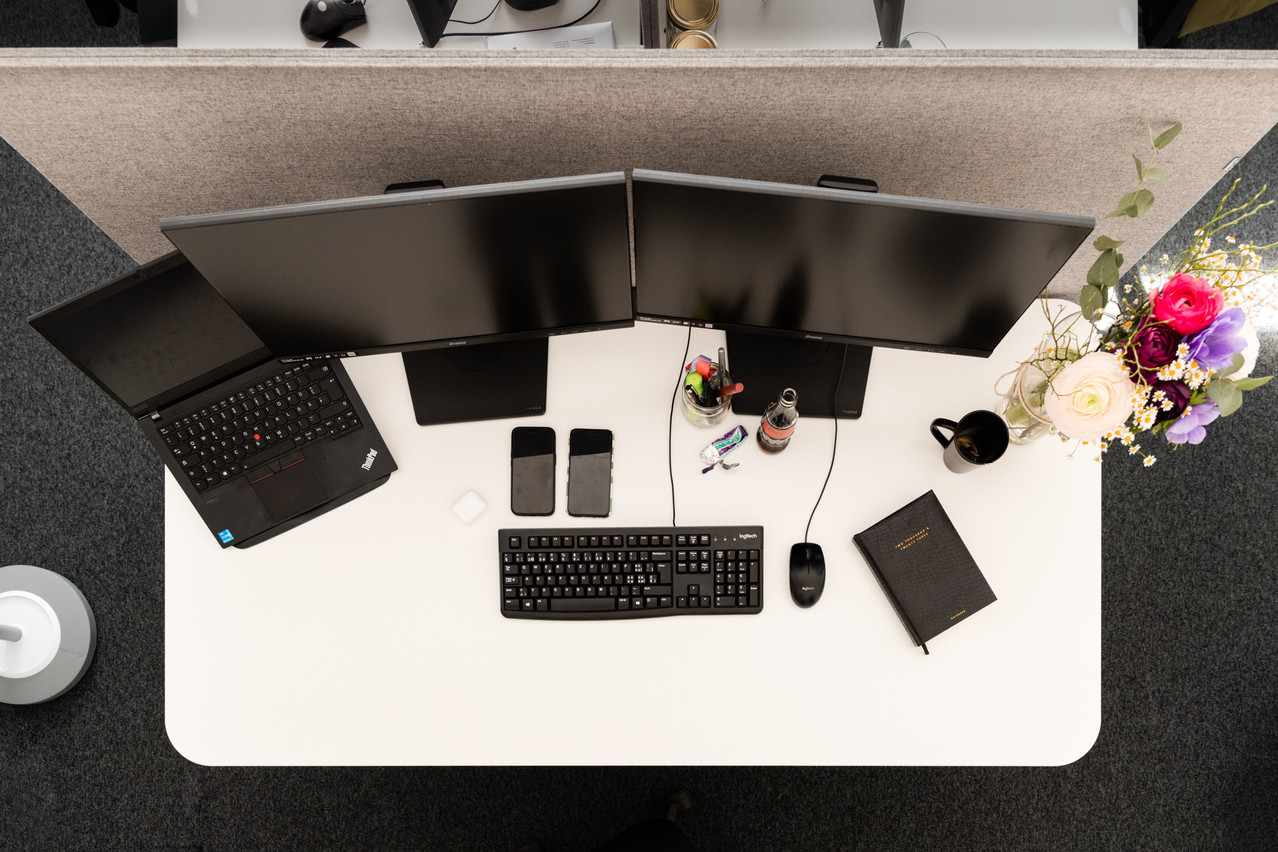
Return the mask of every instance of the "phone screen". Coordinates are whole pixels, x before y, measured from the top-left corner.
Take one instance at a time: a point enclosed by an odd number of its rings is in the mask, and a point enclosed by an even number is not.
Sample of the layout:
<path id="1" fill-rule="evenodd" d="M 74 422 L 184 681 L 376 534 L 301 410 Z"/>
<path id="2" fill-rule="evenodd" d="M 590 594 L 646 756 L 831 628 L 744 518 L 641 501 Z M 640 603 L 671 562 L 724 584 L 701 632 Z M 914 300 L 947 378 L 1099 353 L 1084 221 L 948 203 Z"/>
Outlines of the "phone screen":
<path id="1" fill-rule="evenodd" d="M 556 460 L 554 429 L 546 427 L 516 427 L 511 434 L 511 510 L 515 515 L 536 516 L 552 515 L 555 509 L 555 493 L 554 484 Z"/>
<path id="2" fill-rule="evenodd" d="M 570 434 L 568 481 L 568 511 L 571 516 L 608 517 L 611 507 L 612 457 L 613 436 L 610 430 L 587 429 L 574 429 Z"/>

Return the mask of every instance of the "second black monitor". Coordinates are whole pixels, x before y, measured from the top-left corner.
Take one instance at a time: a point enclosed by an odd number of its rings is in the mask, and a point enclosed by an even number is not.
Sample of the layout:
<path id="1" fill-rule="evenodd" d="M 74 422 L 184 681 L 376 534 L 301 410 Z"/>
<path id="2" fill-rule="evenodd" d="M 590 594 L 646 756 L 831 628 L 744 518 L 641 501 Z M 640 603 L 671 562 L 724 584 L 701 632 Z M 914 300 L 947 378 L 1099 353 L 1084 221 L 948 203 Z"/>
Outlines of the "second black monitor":
<path id="1" fill-rule="evenodd" d="M 758 414 L 784 387 L 796 387 L 805 415 L 860 417 L 871 347 L 883 346 L 987 357 L 1094 228 L 1094 221 L 1086 217 L 824 188 L 637 170 L 632 174 L 637 319 L 726 329 L 733 378 L 746 386 L 733 400 L 734 411 Z"/>

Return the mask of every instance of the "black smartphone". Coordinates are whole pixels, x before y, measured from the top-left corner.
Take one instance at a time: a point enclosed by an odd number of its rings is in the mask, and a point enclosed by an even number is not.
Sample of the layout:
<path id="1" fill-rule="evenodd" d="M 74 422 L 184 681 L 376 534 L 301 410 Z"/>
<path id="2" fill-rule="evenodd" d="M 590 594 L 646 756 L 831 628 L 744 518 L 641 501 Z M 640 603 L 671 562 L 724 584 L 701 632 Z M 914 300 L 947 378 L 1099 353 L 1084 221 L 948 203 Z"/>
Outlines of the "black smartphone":
<path id="1" fill-rule="evenodd" d="M 573 516 L 592 517 L 606 517 L 610 514 L 611 499 L 613 434 L 610 430 L 588 429 L 574 429 L 570 434 L 568 477 L 568 513 Z"/>
<path id="2" fill-rule="evenodd" d="M 515 427 L 511 434 L 511 510 L 515 515 L 532 516 L 544 516 L 553 514 L 555 507 L 555 490 L 554 485 L 556 461 L 555 443 L 556 437 L 554 430 L 548 427 Z"/>

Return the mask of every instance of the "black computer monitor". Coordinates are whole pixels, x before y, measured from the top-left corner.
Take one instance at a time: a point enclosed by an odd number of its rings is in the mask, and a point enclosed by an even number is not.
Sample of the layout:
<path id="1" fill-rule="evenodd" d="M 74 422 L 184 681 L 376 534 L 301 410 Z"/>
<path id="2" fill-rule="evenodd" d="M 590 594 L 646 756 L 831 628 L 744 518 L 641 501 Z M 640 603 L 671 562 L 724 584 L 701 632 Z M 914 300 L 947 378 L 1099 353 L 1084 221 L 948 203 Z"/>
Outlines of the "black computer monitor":
<path id="1" fill-rule="evenodd" d="M 275 355 L 294 358 L 402 352 L 418 423 L 427 424 L 540 414 L 545 412 L 547 339 L 551 335 L 633 326 L 632 284 L 625 175 L 617 173 L 428 190 L 165 219 L 160 227 Z"/>
<path id="2" fill-rule="evenodd" d="M 1094 228 L 1092 218 L 836 189 L 635 170 L 632 175 L 636 319 L 726 329 L 730 372 L 746 389 L 733 398 L 734 411 L 759 414 L 786 386 L 796 388 L 804 415 L 860 417 L 872 347 L 883 346 L 987 357 Z"/>

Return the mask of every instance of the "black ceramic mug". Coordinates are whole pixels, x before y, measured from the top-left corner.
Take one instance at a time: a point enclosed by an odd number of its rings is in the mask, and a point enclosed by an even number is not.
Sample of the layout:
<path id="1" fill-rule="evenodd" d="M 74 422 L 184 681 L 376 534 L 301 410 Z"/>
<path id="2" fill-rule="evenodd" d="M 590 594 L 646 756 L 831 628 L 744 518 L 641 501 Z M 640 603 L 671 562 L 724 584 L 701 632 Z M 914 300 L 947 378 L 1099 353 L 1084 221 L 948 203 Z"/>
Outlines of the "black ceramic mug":
<path id="1" fill-rule="evenodd" d="M 930 428 L 932 434 L 944 449 L 943 459 L 947 467 L 955 473 L 963 473 L 993 462 L 1002 456 L 1009 444 L 1009 432 L 1005 421 L 995 413 L 985 410 L 976 410 L 965 415 L 957 422 L 942 418 L 932 421 Z M 942 430 L 948 430 L 951 434 L 947 437 Z"/>

